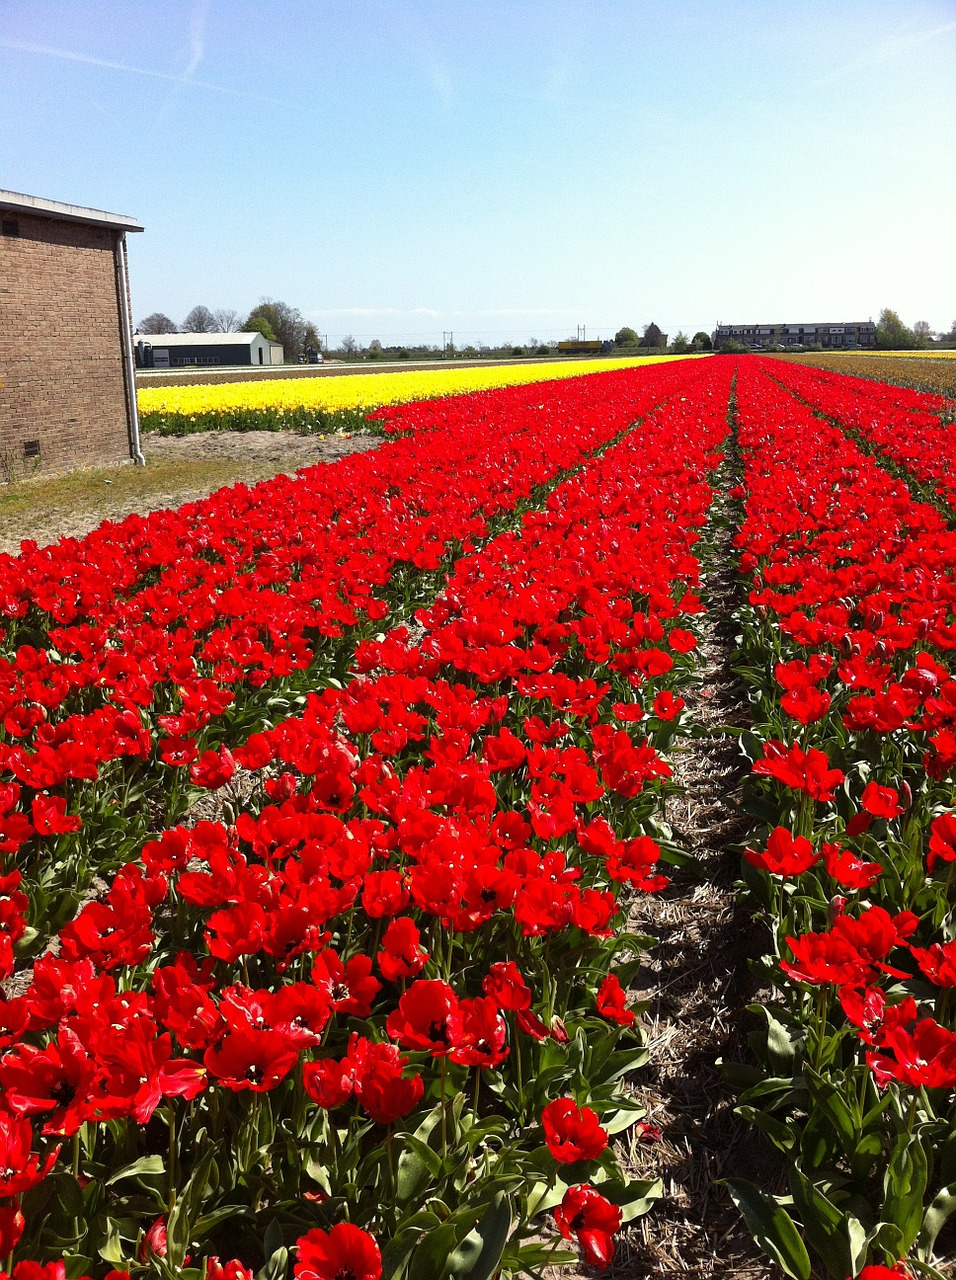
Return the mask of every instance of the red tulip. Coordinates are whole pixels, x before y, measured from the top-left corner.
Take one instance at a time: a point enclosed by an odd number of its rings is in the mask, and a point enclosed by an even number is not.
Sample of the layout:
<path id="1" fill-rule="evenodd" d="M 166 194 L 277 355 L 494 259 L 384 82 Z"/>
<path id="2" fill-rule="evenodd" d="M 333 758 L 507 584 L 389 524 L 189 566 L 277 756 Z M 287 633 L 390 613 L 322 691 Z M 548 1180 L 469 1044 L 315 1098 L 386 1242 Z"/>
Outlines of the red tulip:
<path id="1" fill-rule="evenodd" d="M 607 1147 L 608 1135 L 600 1125 L 597 1113 L 587 1107 L 580 1108 L 571 1098 L 564 1097 L 553 1101 L 544 1108 L 542 1116 L 546 1142 L 553 1157 L 560 1163 L 572 1163 L 578 1160 L 588 1160 L 596 1158 Z"/>
<path id="2" fill-rule="evenodd" d="M 381 1280 L 382 1264 L 379 1247 L 371 1235 L 352 1224 L 341 1223 L 334 1225 L 328 1233 L 318 1228 L 311 1230 L 296 1242 L 297 1255 L 294 1270 L 295 1280 Z"/>
<path id="3" fill-rule="evenodd" d="M 614 1251 L 614 1236 L 620 1229 L 622 1218 L 621 1208 L 610 1203 L 592 1187 L 586 1184 L 568 1187 L 561 1204 L 555 1211 L 555 1220 L 562 1235 L 567 1239 L 576 1236 L 588 1265 L 604 1270 L 612 1262 Z"/>

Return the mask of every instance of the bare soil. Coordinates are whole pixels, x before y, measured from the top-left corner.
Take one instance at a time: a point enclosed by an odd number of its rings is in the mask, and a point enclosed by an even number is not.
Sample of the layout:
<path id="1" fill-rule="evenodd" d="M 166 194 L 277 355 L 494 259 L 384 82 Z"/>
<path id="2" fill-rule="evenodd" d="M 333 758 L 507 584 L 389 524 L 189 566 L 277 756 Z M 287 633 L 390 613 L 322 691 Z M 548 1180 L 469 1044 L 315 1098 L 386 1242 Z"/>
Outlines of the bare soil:
<path id="1" fill-rule="evenodd" d="M 357 451 L 362 451 L 382 443 L 382 438 L 371 434 L 331 435 L 307 435 L 284 431 L 260 431 L 242 432 L 220 431 L 198 433 L 181 437 L 148 434 L 143 437 L 144 451 L 148 461 L 221 458 L 240 462 L 253 461 L 267 469 L 274 467 L 272 474 L 290 473 L 299 468 L 321 462 L 329 462 Z"/>
<path id="2" fill-rule="evenodd" d="M 671 884 L 662 894 L 639 897 L 632 912 L 630 928 L 659 939 L 631 991 L 652 1003 L 648 1013 L 649 1065 L 636 1075 L 633 1086 L 648 1108 L 647 1121 L 661 1129 L 660 1143 L 635 1142 L 625 1157 L 634 1176 L 663 1179 L 662 1201 L 624 1236 L 611 1276 L 617 1280 L 670 1276 L 737 1277 L 743 1280 L 768 1280 L 776 1274 L 755 1244 L 726 1190 L 714 1184 L 723 1177 L 742 1175 L 772 1186 L 779 1176 L 774 1157 L 757 1133 L 734 1115 L 735 1099 L 723 1079 L 722 1063 L 746 1059 L 747 1005 L 759 994 L 747 960 L 763 951 L 761 934 L 733 886 L 739 873 L 740 844 L 747 839 L 748 822 L 738 808 L 741 771 L 735 738 L 724 729 L 749 725 L 748 698 L 729 666 L 735 638 L 732 615 L 737 590 L 730 530 L 718 527 L 707 584 L 708 608 L 699 649 L 702 682 L 686 697 L 694 719 L 708 734 L 672 756 L 677 780 L 685 794 L 669 803 L 668 816 L 678 842 L 694 856 L 695 864 L 674 871 Z"/>

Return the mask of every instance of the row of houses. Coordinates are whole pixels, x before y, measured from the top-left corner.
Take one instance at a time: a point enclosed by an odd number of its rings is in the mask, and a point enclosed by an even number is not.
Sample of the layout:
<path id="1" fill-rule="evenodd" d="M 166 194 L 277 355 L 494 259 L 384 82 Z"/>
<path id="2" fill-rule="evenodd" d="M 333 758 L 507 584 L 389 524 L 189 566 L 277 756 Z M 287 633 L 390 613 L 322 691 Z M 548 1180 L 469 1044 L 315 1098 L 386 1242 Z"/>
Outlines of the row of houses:
<path id="1" fill-rule="evenodd" d="M 732 325 L 719 323 L 711 338 L 716 348 L 731 342 L 755 348 L 771 346 L 793 347 L 818 344 L 828 349 L 876 347 L 876 324 L 870 320 L 866 322 L 834 322 L 811 324 L 750 324 Z"/>

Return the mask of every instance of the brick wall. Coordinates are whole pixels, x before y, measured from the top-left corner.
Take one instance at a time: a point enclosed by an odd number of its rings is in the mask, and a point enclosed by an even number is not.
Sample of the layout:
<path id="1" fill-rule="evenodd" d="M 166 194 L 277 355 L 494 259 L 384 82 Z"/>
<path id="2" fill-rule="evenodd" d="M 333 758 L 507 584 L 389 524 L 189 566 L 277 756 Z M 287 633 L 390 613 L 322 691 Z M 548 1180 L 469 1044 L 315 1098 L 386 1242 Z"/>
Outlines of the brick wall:
<path id="1" fill-rule="evenodd" d="M 19 236 L 0 236 L 0 483 L 9 478 L 11 466 L 17 476 L 31 473 L 38 464 L 24 456 L 24 443 L 38 440 L 43 471 L 114 463 L 129 458 L 130 452 L 114 259 L 114 230 L 22 214 L 4 213 L 4 219 L 18 222 Z"/>

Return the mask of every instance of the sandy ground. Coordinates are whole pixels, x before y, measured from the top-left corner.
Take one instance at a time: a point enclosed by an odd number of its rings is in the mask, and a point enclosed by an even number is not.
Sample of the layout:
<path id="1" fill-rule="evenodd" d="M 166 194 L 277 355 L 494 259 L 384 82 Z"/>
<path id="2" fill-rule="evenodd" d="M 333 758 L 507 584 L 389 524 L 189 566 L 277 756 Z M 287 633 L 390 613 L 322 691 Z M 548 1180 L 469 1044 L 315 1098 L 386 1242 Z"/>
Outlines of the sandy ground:
<path id="1" fill-rule="evenodd" d="M 203 461 L 236 462 L 235 480 L 254 482 L 280 473 L 291 474 L 302 467 L 335 460 L 357 451 L 363 451 L 381 444 L 381 437 L 356 433 L 349 436 L 309 436 L 286 432 L 263 431 L 242 433 L 208 432 L 182 437 L 144 436 L 143 445 L 148 463 Z M 104 520 L 120 520 L 133 513 L 143 514 L 200 499 L 231 480 L 220 473 L 214 483 L 174 487 L 162 486 L 138 495 L 111 491 L 110 471 L 105 473 L 93 499 L 85 494 L 73 508 L 45 506 L 38 486 L 36 508 L 0 521 L 0 551 L 18 555 L 22 539 L 32 539 L 44 546 L 63 537 L 83 537 Z"/>
<path id="2" fill-rule="evenodd" d="M 286 431 L 280 432 L 263 431 L 241 432 L 220 431 L 199 433 L 182 437 L 148 434 L 142 439 L 147 460 L 232 459 L 239 461 L 253 460 L 275 468 L 274 475 L 283 472 L 290 473 L 298 468 L 320 462 L 328 462 L 357 451 L 362 451 L 381 443 L 381 437 L 356 433 L 348 436 L 309 436 Z"/>

